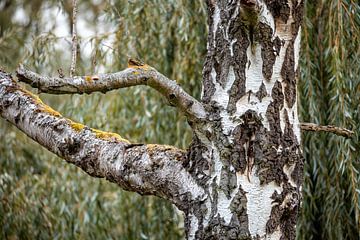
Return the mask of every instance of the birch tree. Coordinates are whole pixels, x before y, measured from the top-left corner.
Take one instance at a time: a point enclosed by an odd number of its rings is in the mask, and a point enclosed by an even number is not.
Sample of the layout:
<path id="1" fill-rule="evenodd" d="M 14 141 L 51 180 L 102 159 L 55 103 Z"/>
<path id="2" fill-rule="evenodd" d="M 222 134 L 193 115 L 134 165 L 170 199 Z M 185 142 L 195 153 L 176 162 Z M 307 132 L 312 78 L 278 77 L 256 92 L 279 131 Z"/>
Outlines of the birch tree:
<path id="1" fill-rule="evenodd" d="M 203 68 L 202 95 L 200 101 L 190 95 L 174 80 L 168 78 L 149 65 L 130 58 L 126 69 L 115 73 L 65 77 L 42 76 L 20 65 L 16 72 L 17 80 L 28 84 L 42 92 L 54 94 L 88 94 L 141 85 L 145 85 L 156 90 L 172 105 L 185 115 L 193 133 L 193 140 L 188 149 L 184 150 L 166 145 L 133 143 L 114 133 L 104 132 L 70 120 L 43 103 L 40 98 L 22 88 L 12 76 L 4 71 L 0 72 L 0 112 L 2 117 L 13 124 L 31 138 L 58 156 L 82 169 L 92 177 L 106 178 L 123 189 L 145 195 L 154 195 L 168 200 L 184 213 L 187 239 L 295 239 L 297 214 L 301 203 L 301 187 L 303 176 L 303 159 L 300 144 L 300 125 L 297 110 L 297 81 L 299 70 L 300 35 L 304 4 L 302 0 L 283 1 L 227 0 L 207 0 L 209 30 L 205 63 Z M 303 124 L 304 128 L 316 128 L 316 126 Z"/>

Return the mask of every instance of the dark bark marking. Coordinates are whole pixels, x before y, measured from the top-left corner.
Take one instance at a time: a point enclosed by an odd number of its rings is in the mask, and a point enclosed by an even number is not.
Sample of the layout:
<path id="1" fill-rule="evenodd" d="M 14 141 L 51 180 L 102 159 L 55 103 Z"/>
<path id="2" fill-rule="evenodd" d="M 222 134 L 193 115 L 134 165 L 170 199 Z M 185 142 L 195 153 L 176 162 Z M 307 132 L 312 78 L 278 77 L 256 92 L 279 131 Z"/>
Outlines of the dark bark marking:
<path id="1" fill-rule="evenodd" d="M 99 157 L 99 151 L 98 146 L 94 145 L 91 150 L 90 150 L 79 159 L 76 159 L 74 163 L 74 164 L 82 169 L 88 174 L 93 177 L 103 177 L 103 176 L 99 174 L 97 170 L 100 169 L 99 166 L 100 162 L 98 161 Z"/>
<path id="2" fill-rule="evenodd" d="M 292 10 L 292 14 L 294 21 L 292 24 L 291 28 L 294 38 L 297 36 L 298 32 L 303 20 L 304 2 L 303 0 L 299 3 L 295 0 L 292 0 L 293 9 Z"/>
<path id="3" fill-rule="evenodd" d="M 262 99 L 267 96 L 267 93 L 266 88 L 263 82 L 262 83 L 259 89 L 255 94 L 255 95 L 260 101 L 261 103 L 262 101 Z"/>
<path id="4" fill-rule="evenodd" d="M 279 19 L 286 23 L 290 15 L 290 8 L 287 0 L 265 0 L 267 7 L 272 14 L 275 19 Z"/>
<path id="5" fill-rule="evenodd" d="M 209 171 L 211 166 L 210 167 L 210 163 L 208 163 L 207 159 L 202 156 L 203 153 L 207 152 L 208 148 L 194 135 L 193 140 L 187 152 L 187 157 L 185 161 L 184 159 L 183 165 L 189 172 L 199 185 L 204 186 L 209 179 L 211 177 L 204 171 Z"/>
<path id="6" fill-rule="evenodd" d="M 230 205 L 230 209 L 233 214 L 230 224 L 230 226 L 233 226 L 236 230 L 236 234 L 237 238 L 235 239 L 249 239 L 250 237 L 248 218 L 247 211 L 247 203 L 246 192 L 239 185 L 239 189 L 232 201 Z"/>
<path id="7" fill-rule="evenodd" d="M 263 62 L 262 68 L 262 72 L 264 77 L 268 82 L 269 80 L 270 82 L 273 71 L 273 66 L 275 63 L 276 57 L 275 53 L 278 51 L 273 49 L 280 49 L 279 42 L 279 38 L 275 38 L 274 42 L 271 40 L 273 35 L 273 31 L 272 31 L 271 27 L 266 24 L 260 22 L 258 27 L 260 31 L 257 31 L 256 37 L 256 41 L 261 43 L 261 55 Z"/>
<path id="8" fill-rule="evenodd" d="M 247 55 L 246 50 L 250 44 L 250 42 L 244 29 L 245 28 L 241 26 L 242 22 L 234 21 L 230 27 L 230 31 L 229 35 L 233 36 L 233 39 L 237 39 L 237 42 L 233 46 L 234 58 L 233 56 L 234 66 L 235 80 L 232 86 L 229 91 L 229 102 L 226 110 L 230 113 L 234 113 L 236 110 L 236 102 L 243 97 L 246 93 L 246 81 L 245 72 L 247 60 Z"/>
<path id="9" fill-rule="evenodd" d="M 202 101 L 205 103 L 209 103 L 211 99 L 211 98 L 215 92 L 215 86 L 212 79 L 211 73 L 212 67 L 212 63 L 211 56 L 207 56 L 205 62 L 203 70 L 203 94 Z"/>
<path id="10" fill-rule="evenodd" d="M 274 206 L 271 211 L 270 218 L 266 225 L 266 232 L 269 234 L 273 233 L 279 225 L 282 233 L 281 239 L 295 239 L 296 235 L 296 230 L 295 225 L 296 227 L 297 214 L 299 210 L 300 206 L 301 199 L 299 191 L 294 187 L 287 183 L 284 183 L 283 187 L 283 191 L 279 195 L 276 191 L 272 196 Z"/>
<path id="11" fill-rule="evenodd" d="M 279 145 L 279 141 L 282 135 L 282 133 L 280 125 L 280 110 L 283 106 L 284 96 L 282 92 L 282 87 L 280 82 L 276 81 L 272 89 L 272 96 L 273 100 L 269 105 L 266 112 L 266 118 L 268 119 L 270 130 L 270 135 L 272 143 L 277 147 Z"/>
<path id="12" fill-rule="evenodd" d="M 296 98 L 296 86 L 295 71 L 294 50 L 293 41 L 287 46 L 284 62 L 281 71 L 281 75 L 283 79 L 283 81 L 285 85 L 285 97 L 288 107 L 290 108 L 295 104 Z"/>
<path id="13" fill-rule="evenodd" d="M 231 198 L 231 194 L 236 187 L 237 185 L 236 181 L 237 177 L 236 176 L 236 172 L 229 169 L 229 167 L 222 167 L 221 172 L 220 178 L 219 189 L 222 190 L 229 200 Z"/>
<path id="14" fill-rule="evenodd" d="M 214 62 L 213 60 L 214 67 L 216 74 L 216 82 L 218 82 L 223 88 L 227 82 L 229 71 L 229 69 L 232 64 L 231 65 L 230 48 L 229 50 L 230 45 L 229 45 L 228 41 L 223 38 L 223 29 L 218 27 L 216 35 L 216 45 L 214 55 Z"/>
<path id="15" fill-rule="evenodd" d="M 258 130 L 259 131 L 262 126 L 261 122 L 261 118 L 252 110 L 247 110 L 241 118 L 243 122 L 236 127 L 235 128 L 232 135 L 234 139 L 234 144 L 232 150 L 231 157 L 230 155 L 230 160 L 235 170 L 243 174 L 247 167 L 251 172 L 252 167 L 252 163 L 249 162 L 249 159 L 255 157 L 254 146 L 254 141 L 250 139 L 254 136 Z M 246 149 L 244 145 L 248 147 Z"/>
<path id="16" fill-rule="evenodd" d="M 215 8 L 215 4 L 213 0 L 208 0 L 206 1 L 207 5 L 208 17 L 207 23 L 208 22 L 209 29 L 208 40 L 207 39 L 208 45 L 208 52 L 205 61 L 202 74 L 203 78 L 203 95 L 202 100 L 204 103 L 208 103 L 211 99 L 211 98 L 215 91 L 215 86 L 212 81 L 211 73 L 212 67 L 213 53 L 214 51 L 212 41 L 213 43 L 213 21 L 212 17 L 214 13 Z"/>

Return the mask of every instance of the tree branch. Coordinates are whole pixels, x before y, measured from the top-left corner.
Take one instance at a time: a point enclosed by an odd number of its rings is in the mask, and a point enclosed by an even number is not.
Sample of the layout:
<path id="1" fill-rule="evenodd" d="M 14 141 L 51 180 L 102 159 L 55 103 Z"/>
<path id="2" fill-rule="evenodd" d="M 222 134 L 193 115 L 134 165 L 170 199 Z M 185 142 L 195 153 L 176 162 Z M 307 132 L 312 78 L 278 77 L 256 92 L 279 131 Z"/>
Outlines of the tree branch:
<path id="1" fill-rule="evenodd" d="M 354 134 L 354 132 L 345 128 L 338 127 L 330 125 L 326 126 L 323 126 L 312 123 L 301 123 L 300 126 L 302 130 L 309 131 L 322 131 L 334 133 L 334 134 L 342 136 L 349 138 Z"/>
<path id="2" fill-rule="evenodd" d="M 55 94 L 72 94 L 76 93 L 80 94 L 85 93 L 90 93 L 99 91 L 104 93 L 116 89 L 140 85 L 146 85 L 152 87 L 166 97 L 170 104 L 177 107 L 187 116 L 191 119 L 201 119 L 206 117 L 205 111 L 201 103 L 187 93 L 174 81 L 169 79 L 150 66 L 146 65 L 133 65 L 130 59 L 128 68 L 122 71 L 114 73 L 89 76 L 79 76 L 71 78 L 44 77 L 24 68 L 21 64 L 17 70 L 17 76 L 20 81 L 27 83 L 43 92 Z"/>
<path id="3" fill-rule="evenodd" d="M 73 77 L 73 75 L 75 72 L 76 66 L 77 48 L 77 37 L 76 24 L 77 6 L 77 0 L 73 0 L 73 4 L 72 19 L 72 56 L 70 70 L 70 77 Z"/>
<path id="4" fill-rule="evenodd" d="M 186 152 L 171 146 L 134 144 L 117 134 L 100 131 L 72 121 L 44 104 L 37 96 L 19 87 L 9 74 L 0 70 L 0 115 L 18 128 L 35 141 L 68 162 L 82 168 L 85 172 L 94 177 L 104 178 L 119 185 L 123 189 L 136 192 L 143 195 L 152 194 L 170 200 L 181 210 L 185 210 L 189 201 L 201 199 L 204 191 L 181 165 L 186 158 Z"/>

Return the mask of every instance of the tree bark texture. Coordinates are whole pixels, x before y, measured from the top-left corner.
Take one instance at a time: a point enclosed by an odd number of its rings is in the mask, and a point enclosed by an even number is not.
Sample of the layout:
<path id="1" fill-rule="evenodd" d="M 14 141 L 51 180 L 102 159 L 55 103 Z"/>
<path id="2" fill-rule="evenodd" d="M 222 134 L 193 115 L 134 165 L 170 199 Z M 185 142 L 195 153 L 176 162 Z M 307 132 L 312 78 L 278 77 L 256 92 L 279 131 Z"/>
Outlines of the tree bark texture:
<path id="1" fill-rule="evenodd" d="M 208 20 L 209 26 L 208 51 L 203 73 L 203 103 L 209 113 L 207 121 L 195 128 L 195 136 L 189 150 L 186 167 L 196 180 L 206 191 L 205 201 L 193 203 L 186 215 L 187 235 L 189 239 L 295 239 L 297 214 L 301 203 L 301 187 L 303 176 L 303 162 L 300 145 L 300 130 L 298 118 L 296 88 L 300 39 L 300 27 L 303 11 L 303 1 L 292 0 L 276 1 L 224 1 L 208 0 Z"/>
<path id="2" fill-rule="evenodd" d="M 207 0 L 209 33 L 207 47 L 208 51 L 203 70 L 203 83 L 202 100 L 198 101 L 189 95 L 178 85 L 147 65 L 131 65 L 119 73 L 67 78 L 55 78 L 43 77 L 21 67 L 17 71 L 18 79 L 42 91 L 54 94 L 104 92 L 118 88 L 140 85 L 147 85 L 159 91 L 174 106 L 186 115 L 194 133 L 193 141 L 186 151 L 169 146 L 134 144 L 116 134 L 99 131 L 67 119 L 46 105 L 36 96 L 24 90 L 6 72 L 0 72 L 0 115 L 16 126 L 30 137 L 65 160 L 81 168 L 91 176 L 103 177 L 125 189 L 143 194 L 152 194 L 169 200 L 185 214 L 186 239 L 295 239 L 297 214 L 301 203 L 301 187 L 303 176 L 303 160 L 300 145 L 300 127 L 297 111 L 297 83 L 300 40 L 300 28 L 303 12 L 303 0 Z"/>

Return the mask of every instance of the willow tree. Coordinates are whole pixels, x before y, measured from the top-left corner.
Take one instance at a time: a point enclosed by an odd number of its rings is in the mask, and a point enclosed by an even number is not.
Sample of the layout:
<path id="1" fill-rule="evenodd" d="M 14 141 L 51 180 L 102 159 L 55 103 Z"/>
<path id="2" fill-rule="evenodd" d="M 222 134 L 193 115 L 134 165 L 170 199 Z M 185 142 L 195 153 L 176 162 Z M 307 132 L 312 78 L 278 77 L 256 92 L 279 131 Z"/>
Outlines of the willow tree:
<path id="1" fill-rule="evenodd" d="M 168 102 L 185 115 L 193 133 L 193 141 L 186 151 L 167 145 L 133 143 L 116 134 L 93 129 L 64 117 L 43 103 L 38 97 L 23 89 L 5 72 L 1 71 L 0 90 L 0 111 L 2 116 L 44 147 L 67 161 L 81 168 L 91 176 L 104 178 L 119 185 L 123 189 L 136 192 L 143 195 L 155 195 L 168 200 L 184 213 L 187 239 L 294 239 L 296 234 L 296 220 L 301 201 L 301 187 L 303 176 L 303 160 L 300 145 L 300 127 L 297 111 L 297 83 L 301 22 L 303 14 L 303 1 L 209 1 L 207 3 L 209 29 L 207 47 L 207 54 L 203 70 L 202 97 L 200 101 L 189 95 L 175 82 L 145 63 L 129 59 L 127 69 L 115 73 L 68 77 L 48 77 L 39 75 L 21 66 L 17 69 L 17 78 L 44 92 L 54 94 L 76 94 L 100 92 L 140 85 L 146 85 L 156 90 L 166 98 Z"/>

